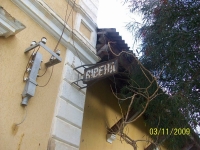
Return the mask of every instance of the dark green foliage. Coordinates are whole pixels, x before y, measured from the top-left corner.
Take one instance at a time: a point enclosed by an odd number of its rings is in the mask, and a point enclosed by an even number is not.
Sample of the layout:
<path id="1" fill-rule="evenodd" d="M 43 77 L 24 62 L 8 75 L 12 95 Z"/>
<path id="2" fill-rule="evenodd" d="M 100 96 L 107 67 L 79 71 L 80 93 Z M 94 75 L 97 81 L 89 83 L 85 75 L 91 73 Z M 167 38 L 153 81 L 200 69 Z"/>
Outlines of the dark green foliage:
<path id="1" fill-rule="evenodd" d="M 180 105 L 179 106 L 181 99 L 180 97 L 172 96 L 167 95 L 169 94 L 164 93 L 162 89 L 159 88 L 158 92 L 156 93 L 159 94 L 159 95 L 152 99 L 147 108 L 144 114 L 145 121 L 148 127 L 151 128 L 164 129 L 164 130 L 168 129 L 168 136 L 165 130 L 165 135 L 167 139 L 166 141 L 168 146 L 168 149 L 174 150 L 181 149 L 185 144 L 185 142 L 189 141 L 189 137 L 187 135 L 181 136 L 170 135 L 170 131 L 174 128 L 190 128 L 190 127 L 187 122 L 187 121 L 181 112 Z M 159 86 L 155 83 L 154 79 L 148 72 L 141 69 L 140 65 L 134 65 L 132 68 L 132 73 L 130 76 L 130 84 L 122 88 L 121 92 L 122 96 L 122 98 L 125 98 L 133 96 L 133 94 L 138 93 L 134 100 L 132 107 L 135 110 L 143 110 L 147 102 L 149 97 L 154 94 L 154 93 L 158 87 Z M 152 135 L 152 138 L 155 142 L 157 139 L 157 135 Z M 149 81 L 154 81 L 151 85 Z M 143 94 L 144 96 L 140 95 L 139 93 Z M 147 76 L 149 79 L 148 81 Z"/>
<path id="2" fill-rule="evenodd" d="M 194 0 L 139 0 L 129 0 L 130 4 L 130 9 L 132 13 L 139 12 L 143 15 L 143 23 L 138 29 L 138 23 L 134 22 L 130 22 L 127 26 L 130 31 L 136 33 L 136 40 L 141 40 L 142 42 L 140 51 L 141 55 L 140 61 L 153 75 L 157 76 L 161 71 L 163 71 L 158 81 L 160 86 L 165 92 L 165 94 L 160 95 L 153 100 L 149 105 L 145 113 L 146 122 L 151 127 L 157 127 L 159 122 L 159 127 L 164 128 L 182 128 L 190 125 L 194 130 L 200 123 L 200 48 L 200 1 Z M 180 149 L 188 140 L 188 136 L 179 136 L 177 137 L 170 137 L 168 141 L 169 149 Z M 143 75 L 140 70 L 138 75 L 131 76 L 131 80 L 141 84 L 144 88 L 149 82 L 141 79 Z M 139 100 L 141 97 L 138 99 L 138 103 L 134 103 L 134 107 L 138 108 L 145 103 L 145 100 Z M 155 85 L 151 87 L 151 91 L 156 88 Z M 137 86 L 132 81 L 133 86 Z"/>
<path id="3" fill-rule="evenodd" d="M 134 93 L 137 94 L 134 100 L 134 104 L 133 107 L 134 107 L 139 110 L 139 109 L 142 110 L 146 103 L 150 100 L 150 96 L 152 96 L 156 90 L 158 88 L 159 88 L 157 84 L 156 85 L 156 81 L 149 72 L 144 69 L 138 64 L 139 65 L 136 65 L 132 66 L 131 71 L 129 84 L 122 88 L 121 92 L 122 96 L 122 98 L 130 97 L 134 95 Z M 162 91 L 161 89 L 158 91 Z"/>

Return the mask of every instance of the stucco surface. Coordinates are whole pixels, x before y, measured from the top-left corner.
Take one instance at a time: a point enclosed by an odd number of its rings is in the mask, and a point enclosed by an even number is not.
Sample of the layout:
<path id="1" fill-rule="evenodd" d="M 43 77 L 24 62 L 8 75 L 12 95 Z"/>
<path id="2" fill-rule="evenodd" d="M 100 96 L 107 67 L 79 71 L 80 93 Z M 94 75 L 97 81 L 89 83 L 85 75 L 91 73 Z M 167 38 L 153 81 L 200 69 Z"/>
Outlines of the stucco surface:
<path id="1" fill-rule="evenodd" d="M 84 35 L 86 37 L 90 40 L 91 35 L 91 31 L 82 23 L 81 22 L 80 29 L 80 33 L 81 31 Z"/>
<path id="2" fill-rule="evenodd" d="M 27 108 L 27 116 L 25 120 L 22 124 L 18 126 L 18 129 L 13 132 L 13 124 L 18 123 L 23 119 L 25 112 L 23 108 L 20 104 L 22 99 L 21 97 L 25 84 L 22 80 L 23 80 L 23 75 L 31 52 L 24 54 L 24 50 L 30 45 L 31 41 L 40 41 L 42 37 L 47 37 L 47 44 L 46 44 L 49 48 L 53 49 L 58 42 L 51 36 L 41 27 L 36 23 L 15 5 L 10 1 L 0 0 L 0 4 L 6 10 L 14 17 L 25 25 L 26 29 L 15 35 L 8 38 L 0 37 L 0 106 L 0 150 L 43 150 L 47 148 L 48 141 L 50 134 L 52 120 L 57 94 L 59 90 L 64 62 L 64 58 L 66 51 L 64 47 L 60 44 L 57 48 L 61 50 L 62 63 L 55 65 L 52 77 L 48 85 L 42 88 L 37 86 L 36 92 L 34 97 L 30 99 Z M 39 72 L 39 74 L 43 74 L 45 70 L 44 63 L 48 61 L 51 55 L 46 51 L 44 49 L 40 48 L 39 52 L 41 52 L 43 56 L 42 68 Z M 48 80 L 51 72 L 51 68 L 49 68 L 46 74 L 42 77 L 37 79 L 38 85 L 44 85 Z"/>
<path id="3" fill-rule="evenodd" d="M 64 20 L 66 20 L 70 28 L 72 28 L 73 25 L 74 27 L 76 14 L 77 12 L 73 10 L 71 9 L 74 9 L 75 5 L 73 3 L 72 7 L 73 6 L 72 8 L 67 2 L 69 1 L 65 0 L 61 0 L 54 2 L 56 1 L 50 0 L 43 0 L 50 8 L 54 10 L 54 12 L 58 15 Z M 76 0 L 76 5 L 78 2 L 78 0 Z"/>
<path id="4" fill-rule="evenodd" d="M 97 83 L 87 89 L 85 107 L 83 121 L 81 141 L 80 150 L 133 150 L 133 148 L 129 145 L 124 142 L 121 143 L 120 138 L 118 135 L 115 140 L 112 144 L 106 142 L 106 138 L 107 128 L 113 126 L 121 117 L 121 115 L 119 107 L 117 101 L 113 95 L 110 88 L 109 82 L 108 80 L 104 80 Z M 148 131 L 145 127 L 145 124 L 142 117 L 140 119 L 135 122 L 127 126 L 125 130 L 124 130 L 127 135 L 133 139 L 136 140 L 142 139 L 143 140 L 148 139 Z M 138 142 L 138 150 L 143 150 L 147 146 L 147 142 Z"/>

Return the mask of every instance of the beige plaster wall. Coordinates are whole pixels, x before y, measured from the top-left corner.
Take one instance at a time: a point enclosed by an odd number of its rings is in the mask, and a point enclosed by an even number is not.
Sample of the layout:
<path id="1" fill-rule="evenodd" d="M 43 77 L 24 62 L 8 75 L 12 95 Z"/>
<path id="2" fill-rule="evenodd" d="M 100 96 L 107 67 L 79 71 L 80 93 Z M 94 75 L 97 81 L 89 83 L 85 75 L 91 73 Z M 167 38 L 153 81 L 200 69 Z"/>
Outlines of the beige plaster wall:
<path id="1" fill-rule="evenodd" d="M 56 14 L 60 16 L 63 20 L 68 19 L 67 24 L 68 22 L 69 27 L 75 29 L 75 27 L 77 12 L 73 10 L 72 12 L 72 8 L 69 4 L 68 6 L 68 0 L 61 0 L 54 2 L 56 1 L 48 0 L 43 0 L 48 6 L 54 10 Z M 90 40 L 91 36 L 91 32 L 86 25 L 81 22 L 80 26 L 79 24 L 78 26 L 80 27 L 75 30 L 79 30 L 86 38 Z M 79 0 L 75 0 L 76 4 L 74 5 L 80 5 L 79 2 Z M 67 14 L 66 16 L 66 12 L 67 10 Z"/>
<path id="2" fill-rule="evenodd" d="M 86 38 L 90 40 L 91 36 L 91 31 L 87 28 L 83 22 L 81 22 L 80 27 L 80 31 Z"/>
<path id="3" fill-rule="evenodd" d="M 27 107 L 27 116 L 24 122 L 20 125 L 15 130 L 12 128 L 14 123 L 19 123 L 23 119 L 24 115 L 24 109 L 20 104 L 22 99 L 21 97 L 25 84 L 22 80 L 23 80 L 23 75 L 31 52 L 24 54 L 24 50 L 29 46 L 32 40 L 39 41 L 44 35 L 47 39 L 47 44 L 46 44 L 49 48 L 53 49 L 58 42 L 28 16 L 16 6 L 9 0 L 0 0 L 0 5 L 6 10 L 15 18 L 21 22 L 27 27 L 25 29 L 14 36 L 8 38 L 0 37 L 0 150 L 45 150 L 47 147 L 51 126 L 57 94 L 59 89 L 59 85 L 61 81 L 62 70 L 64 65 L 64 58 L 66 51 L 62 45 L 57 46 L 61 51 L 62 63 L 55 65 L 52 77 L 48 85 L 44 88 L 38 87 L 36 89 L 35 96 L 31 98 Z M 38 73 L 42 74 L 45 71 L 44 62 L 47 62 L 50 57 L 49 53 L 41 48 L 39 51 L 43 56 L 42 70 Z M 42 77 L 37 79 L 38 85 L 44 85 L 49 78 L 51 72 L 51 68 L 49 68 L 46 74 Z"/>
<path id="4" fill-rule="evenodd" d="M 106 141 L 106 134 L 107 132 L 106 127 L 110 127 L 114 125 L 121 117 L 119 106 L 118 107 L 117 101 L 111 92 L 110 87 L 107 80 L 106 80 L 95 84 L 92 86 L 88 88 L 86 96 L 85 111 L 83 119 L 83 128 L 82 132 L 80 150 L 133 150 L 133 148 L 129 145 L 124 142 L 121 143 L 119 136 L 117 136 L 116 140 L 111 144 L 107 142 Z M 141 118 L 132 124 L 128 125 L 126 129 L 125 130 L 128 136 L 135 140 L 143 139 L 142 140 L 148 139 L 148 131 L 142 118 Z M 138 150 L 144 150 L 144 149 L 148 144 L 145 142 L 138 142 Z"/>

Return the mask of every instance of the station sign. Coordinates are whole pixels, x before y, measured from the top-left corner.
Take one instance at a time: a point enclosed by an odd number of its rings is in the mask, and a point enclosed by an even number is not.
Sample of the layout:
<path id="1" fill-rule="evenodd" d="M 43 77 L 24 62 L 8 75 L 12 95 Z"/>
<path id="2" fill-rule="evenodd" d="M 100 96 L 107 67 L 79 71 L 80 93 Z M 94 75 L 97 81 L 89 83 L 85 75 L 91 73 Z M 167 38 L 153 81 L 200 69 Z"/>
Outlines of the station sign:
<path id="1" fill-rule="evenodd" d="M 89 68 L 87 68 L 84 70 L 83 83 L 86 84 L 91 81 L 95 80 L 96 79 L 104 78 L 108 76 L 112 75 L 118 72 L 118 59 L 113 59 L 105 62 L 94 64 L 96 65 Z"/>

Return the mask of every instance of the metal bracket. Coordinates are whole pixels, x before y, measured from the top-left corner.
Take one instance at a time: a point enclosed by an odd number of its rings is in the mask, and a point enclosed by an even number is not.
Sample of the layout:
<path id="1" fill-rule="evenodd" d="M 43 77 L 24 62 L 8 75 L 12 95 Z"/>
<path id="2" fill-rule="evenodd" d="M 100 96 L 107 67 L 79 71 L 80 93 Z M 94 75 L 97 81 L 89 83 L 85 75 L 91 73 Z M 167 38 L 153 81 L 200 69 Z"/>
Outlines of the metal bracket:
<path id="1" fill-rule="evenodd" d="M 27 79 L 26 84 L 24 90 L 22 94 L 23 99 L 21 104 L 23 105 L 27 105 L 30 98 L 34 96 L 36 87 L 37 86 L 37 82 L 36 81 L 37 75 L 39 71 L 40 66 L 42 59 L 42 55 L 38 52 L 37 52 L 35 57 L 34 60 L 29 76 L 28 81 Z"/>
<path id="2" fill-rule="evenodd" d="M 82 65 L 78 67 L 77 67 L 73 69 L 79 73 L 79 74 L 83 75 L 85 75 L 81 73 L 78 69 L 79 68 L 83 67 L 85 69 L 87 68 L 84 66 L 92 66 L 96 64 L 84 64 L 86 65 Z"/>
<path id="3" fill-rule="evenodd" d="M 49 62 L 45 63 L 46 67 L 49 67 L 61 62 L 62 60 L 60 56 L 59 56 L 53 51 L 44 44 L 41 42 L 39 42 L 27 48 L 24 53 L 26 53 L 34 49 L 39 46 L 43 47 L 43 48 L 51 54 L 53 59 L 50 59 Z"/>
<path id="4" fill-rule="evenodd" d="M 42 55 L 38 52 L 37 52 L 34 57 L 34 59 L 32 67 L 30 70 L 30 73 L 23 92 L 22 95 L 22 99 L 23 97 L 21 104 L 24 105 L 28 105 L 28 102 L 30 98 L 34 96 L 36 87 L 37 85 L 36 79 L 39 71 L 40 65 L 40 64 L 42 61 Z M 45 62 L 46 67 L 49 67 L 61 62 L 62 60 L 58 53 L 57 53 L 53 51 L 49 48 L 42 42 L 35 42 L 34 45 L 32 45 L 26 49 L 24 53 L 26 53 L 36 48 L 37 47 L 41 46 L 42 47 L 51 54 L 51 56 L 50 60 L 46 63 Z"/>
<path id="5" fill-rule="evenodd" d="M 82 89 L 87 87 L 88 86 L 83 86 L 83 87 L 78 84 L 79 81 L 83 81 L 83 79 L 78 79 L 80 80 L 77 80 L 71 83 L 72 84 L 74 84 L 80 88 L 78 89 Z"/>
<path id="6" fill-rule="evenodd" d="M 85 75 L 78 70 L 78 69 L 84 67 L 82 68 L 86 69 L 86 66 L 92 66 L 96 64 L 85 64 L 87 65 L 82 65 L 73 69 L 74 70 L 78 73 L 78 78 L 80 74 L 81 76 Z M 89 86 L 81 86 L 79 85 L 79 81 L 82 81 L 83 83 L 83 79 L 78 79 L 80 80 L 77 80 L 71 83 L 72 84 L 74 84 L 79 87 L 79 89 L 87 88 Z"/>

